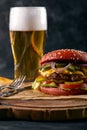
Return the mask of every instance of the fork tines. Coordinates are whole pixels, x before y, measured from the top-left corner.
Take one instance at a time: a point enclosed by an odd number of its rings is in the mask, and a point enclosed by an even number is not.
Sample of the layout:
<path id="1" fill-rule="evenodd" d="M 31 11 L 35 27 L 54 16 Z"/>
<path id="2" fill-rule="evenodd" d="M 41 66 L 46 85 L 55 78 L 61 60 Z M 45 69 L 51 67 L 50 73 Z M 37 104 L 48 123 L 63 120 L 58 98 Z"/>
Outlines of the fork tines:
<path id="1" fill-rule="evenodd" d="M 5 97 L 10 96 L 19 92 L 20 90 L 21 92 L 21 88 L 20 88 L 22 85 L 26 77 L 26 76 L 21 75 L 20 77 L 19 75 L 19 78 L 13 80 L 13 82 L 7 86 L 6 85 L 1 87 L 3 88 L 0 90 L 4 90 L 0 92 L 0 97 Z M 5 89 L 8 88 L 7 90 Z M 23 89 L 23 88 L 22 87 L 22 89 Z"/>
<path id="2" fill-rule="evenodd" d="M 12 88 L 20 86 L 24 81 L 26 77 L 27 76 L 22 75 L 20 76 L 18 77 L 20 78 L 14 79 L 14 80 L 9 86 L 9 88 Z"/>

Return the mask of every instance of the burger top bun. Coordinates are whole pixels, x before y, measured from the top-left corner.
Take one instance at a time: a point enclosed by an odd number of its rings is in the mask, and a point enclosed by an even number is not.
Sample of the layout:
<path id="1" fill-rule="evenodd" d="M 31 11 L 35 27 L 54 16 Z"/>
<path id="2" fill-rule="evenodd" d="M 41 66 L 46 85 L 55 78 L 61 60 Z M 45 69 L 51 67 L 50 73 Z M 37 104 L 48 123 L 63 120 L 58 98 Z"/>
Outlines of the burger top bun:
<path id="1" fill-rule="evenodd" d="M 43 56 L 40 62 L 41 66 L 42 65 L 47 62 L 56 61 L 67 61 L 78 62 L 87 63 L 87 52 L 82 51 L 73 49 L 62 49 L 58 50 L 55 50 L 51 52 L 49 52 Z"/>

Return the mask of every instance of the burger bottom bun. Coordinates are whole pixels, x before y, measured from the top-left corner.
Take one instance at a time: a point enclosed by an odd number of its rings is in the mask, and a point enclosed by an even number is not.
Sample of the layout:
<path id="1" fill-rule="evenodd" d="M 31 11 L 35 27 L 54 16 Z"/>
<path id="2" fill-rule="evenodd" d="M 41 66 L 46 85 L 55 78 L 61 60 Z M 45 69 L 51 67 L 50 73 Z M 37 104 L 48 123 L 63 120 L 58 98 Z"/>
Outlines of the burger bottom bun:
<path id="1" fill-rule="evenodd" d="M 58 96 L 63 96 L 74 95 L 87 94 L 87 91 L 80 89 L 74 89 L 66 90 L 58 88 L 49 88 L 40 86 L 40 91 L 46 94 Z"/>

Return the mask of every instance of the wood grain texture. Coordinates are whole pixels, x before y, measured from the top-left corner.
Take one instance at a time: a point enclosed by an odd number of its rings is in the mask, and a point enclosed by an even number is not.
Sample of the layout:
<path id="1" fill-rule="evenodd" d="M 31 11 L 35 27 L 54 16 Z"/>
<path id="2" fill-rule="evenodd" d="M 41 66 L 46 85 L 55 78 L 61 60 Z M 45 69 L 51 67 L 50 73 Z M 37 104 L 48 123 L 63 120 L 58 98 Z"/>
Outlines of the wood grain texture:
<path id="1" fill-rule="evenodd" d="M 28 88 L 23 91 L 22 91 L 19 93 L 9 97 L 1 98 L 0 101 L 0 119 L 12 119 L 29 120 L 34 120 L 39 121 L 37 120 L 48 121 L 64 120 L 81 119 L 87 118 L 87 95 L 71 96 L 52 96 L 45 94 L 42 93 L 38 90 L 33 90 L 29 87 L 30 85 L 30 83 L 23 84 L 23 86 Z M 5 80 L 5 83 L 9 83 Z M 4 85 L 4 82 L 3 83 Z"/>
<path id="2" fill-rule="evenodd" d="M 46 121 L 65 120 L 78 119 L 82 119 L 87 118 L 87 99 L 75 98 L 60 98 L 56 97 L 52 99 L 52 96 L 51 99 L 49 98 L 46 99 L 46 96 L 45 99 L 39 96 L 39 97 L 35 99 L 35 96 L 36 95 L 32 95 L 35 91 L 36 90 L 29 90 L 25 92 L 28 93 L 29 95 L 30 93 L 32 96 L 26 99 L 10 99 L 1 99 L 0 102 L 1 103 L 0 110 L 0 119 L 4 118 L 7 119 L 13 119 L 30 120 L 41 120 Z"/>

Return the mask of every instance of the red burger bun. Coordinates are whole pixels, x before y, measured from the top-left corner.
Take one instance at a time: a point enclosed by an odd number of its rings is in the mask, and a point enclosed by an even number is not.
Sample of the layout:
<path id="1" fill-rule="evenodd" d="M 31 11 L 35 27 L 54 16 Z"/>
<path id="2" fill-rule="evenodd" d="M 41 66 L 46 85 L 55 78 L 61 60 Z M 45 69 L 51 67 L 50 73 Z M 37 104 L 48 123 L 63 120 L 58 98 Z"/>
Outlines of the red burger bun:
<path id="1" fill-rule="evenodd" d="M 62 96 L 75 95 L 87 94 L 87 91 L 80 89 L 74 89 L 66 90 L 59 88 L 48 88 L 40 86 L 40 91 L 46 94 L 57 96 Z"/>
<path id="2" fill-rule="evenodd" d="M 40 62 L 41 66 L 42 65 L 47 62 L 55 61 L 59 60 L 57 61 L 65 61 L 80 62 L 87 63 L 87 53 L 83 51 L 72 49 L 58 49 L 60 50 L 56 50 L 49 52 L 43 56 Z"/>

